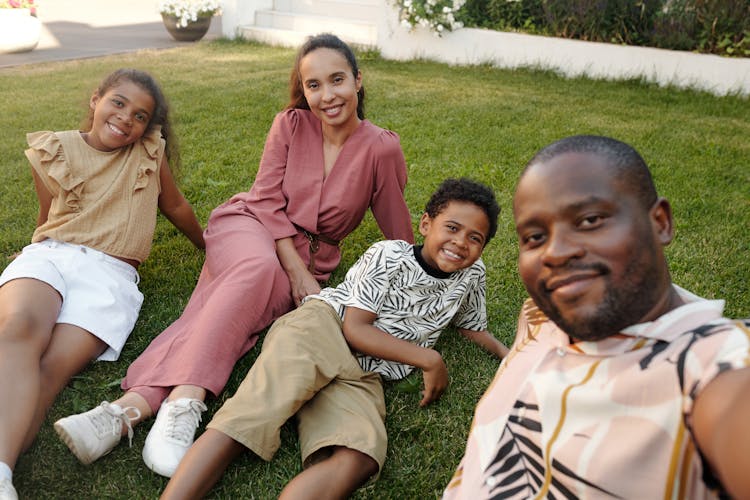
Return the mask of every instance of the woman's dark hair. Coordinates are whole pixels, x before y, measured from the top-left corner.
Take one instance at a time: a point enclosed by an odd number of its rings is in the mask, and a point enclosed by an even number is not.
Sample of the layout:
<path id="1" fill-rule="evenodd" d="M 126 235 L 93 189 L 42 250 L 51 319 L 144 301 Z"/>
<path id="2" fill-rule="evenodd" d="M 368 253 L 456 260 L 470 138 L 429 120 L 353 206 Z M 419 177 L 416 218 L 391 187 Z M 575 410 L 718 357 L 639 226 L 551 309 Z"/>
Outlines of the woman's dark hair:
<path id="1" fill-rule="evenodd" d="M 304 91 L 300 76 L 299 69 L 301 60 L 309 53 L 320 48 L 326 48 L 338 51 L 347 61 L 352 71 L 353 76 L 356 80 L 359 70 L 355 56 L 351 48 L 335 35 L 327 33 L 322 33 L 308 38 L 306 42 L 301 46 L 297 54 L 294 66 L 290 76 L 290 101 L 286 108 L 306 109 L 309 110 L 309 105 L 304 95 Z M 360 120 L 364 119 L 364 107 L 365 93 L 364 86 L 360 86 L 357 96 L 358 96 L 357 115 Z"/>
<path id="2" fill-rule="evenodd" d="M 96 94 L 101 97 L 112 88 L 124 81 L 128 81 L 138 86 L 151 95 L 154 101 L 154 109 L 145 132 L 149 132 L 154 125 L 161 125 L 161 135 L 166 144 L 166 156 L 172 170 L 176 174 L 180 166 L 179 148 L 171 126 L 170 119 L 169 105 L 159 85 L 151 75 L 143 71 L 130 68 L 121 68 L 111 73 L 105 77 L 96 90 Z M 81 126 L 81 130 L 90 132 L 93 122 L 93 110 L 90 109 Z"/>
<path id="3" fill-rule="evenodd" d="M 454 201 L 471 203 L 482 209 L 488 218 L 489 228 L 486 237 L 485 245 L 495 236 L 498 225 L 498 217 L 500 209 L 492 189 L 485 185 L 467 178 L 448 178 L 442 182 L 426 204 L 425 211 L 430 218 L 434 218 L 444 210 L 450 202 Z"/>

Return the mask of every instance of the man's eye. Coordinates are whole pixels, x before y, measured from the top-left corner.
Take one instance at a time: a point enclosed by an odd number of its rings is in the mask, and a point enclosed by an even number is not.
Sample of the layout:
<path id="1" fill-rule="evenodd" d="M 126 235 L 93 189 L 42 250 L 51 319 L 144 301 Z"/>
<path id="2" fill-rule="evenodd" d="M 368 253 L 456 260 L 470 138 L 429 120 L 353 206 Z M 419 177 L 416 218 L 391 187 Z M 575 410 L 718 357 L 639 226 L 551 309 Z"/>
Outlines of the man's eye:
<path id="1" fill-rule="evenodd" d="M 605 218 L 598 214 L 593 214 L 595 215 L 590 215 L 583 218 L 581 220 L 579 223 L 579 227 L 585 229 L 597 227 Z"/>
<path id="2" fill-rule="evenodd" d="M 544 241 L 544 235 L 541 233 L 532 233 L 522 237 L 521 241 L 523 245 L 529 247 L 533 247 L 538 245 Z"/>

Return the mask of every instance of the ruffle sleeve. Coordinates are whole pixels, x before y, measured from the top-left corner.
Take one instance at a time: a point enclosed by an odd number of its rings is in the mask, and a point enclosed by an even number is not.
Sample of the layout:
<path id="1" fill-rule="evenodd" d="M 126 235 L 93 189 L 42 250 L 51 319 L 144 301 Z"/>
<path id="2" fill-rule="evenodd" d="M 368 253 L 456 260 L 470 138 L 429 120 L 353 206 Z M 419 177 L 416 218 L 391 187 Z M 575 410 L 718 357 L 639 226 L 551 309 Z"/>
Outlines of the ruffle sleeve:
<path id="1" fill-rule="evenodd" d="M 160 161 L 161 156 L 164 154 L 165 142 L 161 135 L 161 126 L 157 125 L 140 139 L 145 152 L 138 167 L 137 175 L 134 187 L 134 192 L 144 188 L 148 185 L 150 177 L 157 171 Z"/>
<path id="2" fill-rule="evenodd" d="M 45 174 L 55 181 L 61 188 L 65 204 L 73 211 L 80 211 L 80 202 L 83 190 L 84 181 L 72 173 L 65 158 L 63 149 L 59 137 L 53 132 L 47 131 L 27 133 L 27 141 L 38 162 L 31 162 L 42 177 Z"/>

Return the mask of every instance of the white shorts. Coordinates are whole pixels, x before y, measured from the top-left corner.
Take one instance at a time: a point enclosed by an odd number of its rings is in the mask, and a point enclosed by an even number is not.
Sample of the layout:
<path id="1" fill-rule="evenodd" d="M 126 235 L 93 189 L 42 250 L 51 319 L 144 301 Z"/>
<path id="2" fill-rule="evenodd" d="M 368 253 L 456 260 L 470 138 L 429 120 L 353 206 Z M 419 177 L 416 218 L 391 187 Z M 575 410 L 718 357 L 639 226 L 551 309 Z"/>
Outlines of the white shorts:
<path id="1" fill-rule="evenodd" d="M 26 246 L 21 254 L 9 264 L 0 276 L 0 286 L 12 280 L 22 278 L 32 278 L 51 285 L 62 296 L 62 304 L 57 323 L 71 324 L 86 330 L 107 344 L 108 348 L 99 356 L 97 360 L 114 361 L 118 358 L 125 342 L 133 329 L 143 301 L 143 295 L 138 289 L 139 275 L 134 267 L 118 259 L 88 247 L 48 239 Z"/>

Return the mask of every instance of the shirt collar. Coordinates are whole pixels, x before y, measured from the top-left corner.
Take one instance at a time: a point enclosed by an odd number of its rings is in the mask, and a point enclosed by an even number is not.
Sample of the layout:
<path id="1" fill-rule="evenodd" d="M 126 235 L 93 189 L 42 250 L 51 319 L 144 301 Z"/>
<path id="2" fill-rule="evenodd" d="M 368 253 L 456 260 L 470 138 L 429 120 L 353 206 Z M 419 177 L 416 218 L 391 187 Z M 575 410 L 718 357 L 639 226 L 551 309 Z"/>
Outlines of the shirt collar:
<path id="1" fill-rule="evenodd" d="M 632 325 L 624 329 L 621 333 L 602 340 L 590 342 L 584 341 L 569 344 L 566 348 L 580 353 L 606 355 L 610 355 L 639 348 L 649 341 L 662 341 L 671 342 L 685 332 L 722 317 L 724 306 L 724 300 L 708 300 L 700 297 L 678 286 L 673 284 L 675 290 L 683 300 L 684 304 L 652 321 Z"/>
<path id="2" fill-rule="evenodd" d="M 623 335 L 651 338 L 668 342 L 673 340 L 683 333 L 706 323 L 722 317 L 725 304 L 724 300 L 708 300 L 698 296 L 678 286 L 673 284 L 674 289 L 685 303 L 681 306 L 661 316 L 653 321 L 632 325 L 622 331 Z"/>

